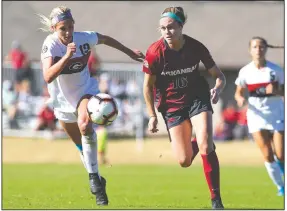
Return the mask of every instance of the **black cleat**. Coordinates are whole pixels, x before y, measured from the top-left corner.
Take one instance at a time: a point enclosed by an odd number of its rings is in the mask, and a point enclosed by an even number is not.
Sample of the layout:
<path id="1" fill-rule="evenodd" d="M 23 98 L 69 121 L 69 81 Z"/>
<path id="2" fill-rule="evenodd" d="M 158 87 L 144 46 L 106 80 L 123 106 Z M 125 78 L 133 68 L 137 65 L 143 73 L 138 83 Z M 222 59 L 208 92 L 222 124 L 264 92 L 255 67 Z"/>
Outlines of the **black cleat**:
<path id="1" fill-rule="evenodd" d="M 96 201 L 97 205 L 108 205 L 108 198 L 106 192 L 106 181 L 102 176 L 100 180 L 98 173 L 91 173 L 89 174 L 90 188 L 91 192 L 96 196 Z"/>
<path id="2" fill-rule="evenodd" d="M 223 206 L 221 198 L 214 198 L 216 199 L 212 199 L 212 209 L 223 210 L 224 208 L 224 206 Z"/>

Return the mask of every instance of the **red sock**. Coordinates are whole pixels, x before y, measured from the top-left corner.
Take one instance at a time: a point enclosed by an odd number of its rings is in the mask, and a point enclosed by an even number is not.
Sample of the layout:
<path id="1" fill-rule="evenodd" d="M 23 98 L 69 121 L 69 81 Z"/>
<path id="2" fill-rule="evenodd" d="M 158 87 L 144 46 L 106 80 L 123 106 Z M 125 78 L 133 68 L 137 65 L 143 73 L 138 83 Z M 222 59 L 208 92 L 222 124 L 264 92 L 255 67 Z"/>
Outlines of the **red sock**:
<path id="1" fill-rule="evenodd" d="M 197 154 L 198 154 L 199 150 L 197 142 L 197 139 L 195 138 L 191 141 L 192 151 L 193 149 L 193 154 L 191 158 L 191 163 L 193 161 Z"/>
<path id="2" fill-rule="evenodd" d="M 215 151 L 213 151 L 207 155 L 202 155 L 201 154 L 203 163 L 204 171 L 205 175 L 211 195 L 211 199 L 218 198 L 220 197 L 220 179 L 219 181 L 220 174 L 219 167 L 219 163 L 217 155 Z"/>

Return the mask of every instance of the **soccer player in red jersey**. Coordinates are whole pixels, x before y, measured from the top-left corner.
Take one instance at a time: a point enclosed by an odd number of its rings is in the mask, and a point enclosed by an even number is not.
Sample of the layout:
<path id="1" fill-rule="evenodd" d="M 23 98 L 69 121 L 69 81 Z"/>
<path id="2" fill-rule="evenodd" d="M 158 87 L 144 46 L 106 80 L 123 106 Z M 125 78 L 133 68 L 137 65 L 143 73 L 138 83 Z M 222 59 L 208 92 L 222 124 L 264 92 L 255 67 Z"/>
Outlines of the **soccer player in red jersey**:
<path id="1" fill-rule="evenodd" d="M 207 48 L 200 42 L 182 33 L 184 23 L 187 21 L 182 7 L 169 7 L 164 10 L 159 21 L 160 26 L 161 38 L 150 46 L 147 51 L 143 67 L 143 72 L 145 73 L 144 84 L 144 96 L 150 118 L 148 128 L 153 133 L 158 131 L 157 126 L 158 122 L 154 106 L 161 112 L 166 124 L 173 150 L 181 167 L 189 167 L 197 152 L 199 151 L 201 155 L 206 179 L 211 195 L 212 209 L 224 209 L 221 198 L 220 191 L 219 164 L 213 141 L 212 118 L 213 109 L 211 103 L 217 103 L 221 92 L 226 84 L 225 77 L 215 63 Z M 215 87 L 209 90 L 209 86 L 205 78 L 200 75 L 199 66 L 201 61 L 207 70 L 216 80 Z M 191 141 L 193 125 L 194 126 L 197 142 Z"/>

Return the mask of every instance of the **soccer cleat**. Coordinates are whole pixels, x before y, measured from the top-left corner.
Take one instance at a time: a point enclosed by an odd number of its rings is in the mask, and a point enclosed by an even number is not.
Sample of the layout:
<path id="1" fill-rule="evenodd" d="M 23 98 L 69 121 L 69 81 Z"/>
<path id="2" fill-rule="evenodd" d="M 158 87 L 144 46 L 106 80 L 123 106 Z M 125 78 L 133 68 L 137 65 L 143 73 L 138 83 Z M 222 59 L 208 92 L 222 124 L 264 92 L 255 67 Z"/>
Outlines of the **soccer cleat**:
<path id="1" fill-rule="evenodd" d="M 278 191 L 277 195 L 280 196 L 284 196 L 285 194 L 285 188 L 283 187 L 281 187 Z"/>
<path id="2" fill-rule="evenodd" d="M 90 188 L 91 192 L 96 196 L 96 201 L 97 205 L 108 205 L 108 198 L 106 192 L 106 181 L 102 176 L 100 180 L 98 173 L 91 173 L 89 174 Z"/>
<path id="3" fill-rule="evenodd" d="M 212 199 L 212 209 L 223 210 L 224 208 L 224 206 L 223 206 L 221 198 L 214 198 L 216 199 Z"/>

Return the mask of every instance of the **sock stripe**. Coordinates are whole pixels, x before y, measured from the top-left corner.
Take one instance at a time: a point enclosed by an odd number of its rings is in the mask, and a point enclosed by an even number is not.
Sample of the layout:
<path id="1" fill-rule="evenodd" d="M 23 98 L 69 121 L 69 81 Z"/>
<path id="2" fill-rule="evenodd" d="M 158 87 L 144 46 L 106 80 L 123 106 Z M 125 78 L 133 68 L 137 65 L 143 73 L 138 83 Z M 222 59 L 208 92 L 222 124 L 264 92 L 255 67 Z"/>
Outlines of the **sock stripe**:
<path id="1" fill-rule="evenodd" d="M 82 144 L 76 144 L 76 146 L 81 153 L 83 150 Z"/>

